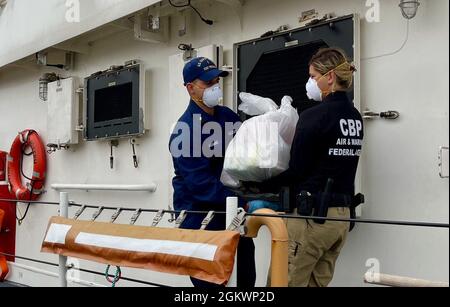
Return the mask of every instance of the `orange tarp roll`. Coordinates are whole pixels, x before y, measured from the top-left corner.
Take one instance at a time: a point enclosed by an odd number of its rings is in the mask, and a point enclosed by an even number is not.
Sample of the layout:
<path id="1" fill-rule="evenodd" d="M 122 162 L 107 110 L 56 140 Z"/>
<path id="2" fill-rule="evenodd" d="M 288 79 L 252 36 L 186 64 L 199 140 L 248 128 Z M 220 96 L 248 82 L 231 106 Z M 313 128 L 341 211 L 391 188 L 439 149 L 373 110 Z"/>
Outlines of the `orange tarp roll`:
<path id="1" fill-rule="evenodd" d="M 1 255 L 0 256 L 0 282 L 4 281 L 5 278 L 9 271 L 6 260 L 5 256 Z M 4 215 L 5 217 L 5 212 L 2 210 L 0 210 L 0 231 L 2 230 Z M 0 246 L 2 243 L 3 242 L 0 242 Z"/>
<path id="2" fill-rule="evenodd" d="M 42 252 L 53 253 L 115 266 L 146 269 L 159 272 L 190 276 L 202 280 L 221 285 L 227 284 L 232 273 L 240 234 L 233 231 L 209 231 L 162 228 L 71 220 L 59 217 L 51 217 L 44 241 L 42 245 Z"/>

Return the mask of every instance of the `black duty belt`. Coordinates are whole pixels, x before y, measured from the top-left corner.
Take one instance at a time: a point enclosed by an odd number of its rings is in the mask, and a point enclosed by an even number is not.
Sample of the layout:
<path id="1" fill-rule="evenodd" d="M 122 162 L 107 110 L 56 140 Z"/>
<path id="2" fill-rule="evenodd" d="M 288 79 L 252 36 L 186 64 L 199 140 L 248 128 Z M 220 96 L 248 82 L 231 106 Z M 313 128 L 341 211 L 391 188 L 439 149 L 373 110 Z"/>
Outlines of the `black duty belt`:
<path id="1" fill-rule="evenodd" d="M 329 208 L 331 208 L 348 207 L 348 208 L 352 207 L 354 197 L 348 194 L 332 194 L 330 198 L 330 203 Z"/>

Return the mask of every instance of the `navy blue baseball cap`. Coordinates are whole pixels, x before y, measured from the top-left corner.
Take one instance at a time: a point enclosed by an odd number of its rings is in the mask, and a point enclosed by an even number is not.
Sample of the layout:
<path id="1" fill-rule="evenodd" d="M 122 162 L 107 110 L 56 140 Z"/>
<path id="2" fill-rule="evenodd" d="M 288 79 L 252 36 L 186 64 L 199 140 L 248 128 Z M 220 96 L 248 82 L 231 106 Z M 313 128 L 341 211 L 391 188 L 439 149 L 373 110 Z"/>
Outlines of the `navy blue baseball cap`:
<path id="1" fill-rule="evenodd" d="M 184 81 L 185 85 L 192 82 L 197 79 L 205 82 L 209 82 L 219 77 L 227 77 L 230 73 L 218 69 L 215 63 L 208 59 L 203 57 L 199 57 L 193 59 L 185 65 L 183 72 Z"/>

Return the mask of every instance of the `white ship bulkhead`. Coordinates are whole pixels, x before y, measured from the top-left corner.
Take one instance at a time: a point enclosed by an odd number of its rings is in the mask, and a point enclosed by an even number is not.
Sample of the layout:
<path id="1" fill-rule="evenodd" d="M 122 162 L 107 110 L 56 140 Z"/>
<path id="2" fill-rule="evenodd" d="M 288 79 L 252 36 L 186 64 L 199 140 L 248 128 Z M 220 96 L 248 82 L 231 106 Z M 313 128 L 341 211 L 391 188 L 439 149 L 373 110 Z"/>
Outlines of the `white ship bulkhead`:
<path id="1" fill-rule="evenodd" d="M 136 139 L 136 151 L 140 167 L 134 168 L 132 148 L 129 139 L 120 139 L 118 147 L 114 147 L 114 168 L 110 169 L 110 143 L 106 141 L 85 142 L 80 133 L 78 143 L 49 155 L 46 191 L 41 201 L 59 201 L 59 190 L 52 188 L 52 184 L 132 185 L 152 191 L 127 191 L 69 190 L 70 200 L 93 205 L 153 209 L 166 209 L 172 202 L 173 167 L 168 145 L 171 128 L 189 103 L 184 92 L 180 71 L 182 52 L 176 47 L 184 42 L 207 53 L 211 45 L 223 46 L 222 65 L 233 66 L 234 44 L 256 38 L 283 25 L 299 28 L 300 13 L 315 8 L 321 15 L 332 12 L 339 16 L 360 14 L 360 84 L 356 103 L 362 111 L 380 112 L 394 110 L 402 114 L 398 120 L 373 119 L 365 121 L 365 139 L 356 190 L 365 194 L 366 202 L 361 211 L 362 218 L 414 221 L 449 222 L 449 181 L 439 177 L 438 154 L 440 146 L 448 146 L 449 136 L 449 27 L 449 2 L 445 0 L 422 0 L 416 17 L 409 21 L 409 37 L 403 49 L 395 54 L 378 58 L 373 57 L 395 51 L 404 43 L 408 25 L 398 6 L 399 1 L 380 1 L 379 23 L 370 14 L 371 7 L 362 0 L 248 0 L 241 6 L 239 1 L 193 1 L 204 16 L 216 22 L 208 27 L 192 10 L 172 11 L 167 42 L 151 42 L 135 39 L 133 27 L 134 13 L 155 3 L 149 0 L 80 0 L 80 22 L 66 22 L 67 13 L 73 6 L 66 7 L 64 1 L 50 0 L 42 1 L 8 0 L 0 11 L 0 150 L 8 151 L 18 131 L 34 128 L 46 141 L 53 132 L 48 129 L 48 103 L 39 98 L 39 80 L 45 72 L 56 72 L 64 77 L 75 77 L 81 85 L 84 78 L 113 65 L 122 65 L 128 60 L 139 59 L 145 68 L 146 133 Z M 383 273 L 432 280 L 449 281 L 449 250 L 448 229 L 423 228 L 360 224 L 350 235 L 337 264 L 333 286 L 364 286 L 363 277 L 367 270 L 376 267 Z M 16 254 L 57 263 L 57 256 L 40 253 L 42 242 L 50 217 L 58 214 L 55 206 L 32 205 L 27 218 L 17 229 Z M 19 260 L 11 265 L 10 281 L 32 286 L 58 286 L 58 277 L 43 273 L 57 273 L 57 268 Z M 256 241 L 257 286 L 265 286 L 270 260 L 270 235 L 265 229 Z M 123 269 L 124 276 L 175 286 L 191 286 L 188 278 L 141 270 Z M 48 51 L 48 60 L 58 59 L 67 51 L 74 51 L 73 68 L 64 70 L 36 64 L 35 52 Z M 233 77 L 223 81 L 224 104 L 235 110 Z M 100 285 L 106 285 L 104 277 L 81 273 L 77 278 Z M 83 268 L 103 272 L 105 266 L 71 258 Z M 143 214 L 136 225 L 150 225 L 154 215 Z M 132 213 L 123 213 L 116 223 L 129 223 Z M 25 170 L 32 170 L 32 159 L 25 156 Z M 99 217 L 99 221 L 108 221 L 112 212 Z M 172 227 L 165 217 L 159 226 Z M 448 151 L 443 153 L 446 164 L 448 173 Z M 19 210 L 23 213 L 26 206 L 20 203 Z M 120 286 L 135 284 L 121 281 Z M 159 11 L 162 15 L 168 12 L 166 8 Z M 86 211 L 88 219 L 94 211 Z M 73 216 L 76 209 L 71 209 L 69 215 Z M 167 20 L 161 17 L 162 27 Z"/>

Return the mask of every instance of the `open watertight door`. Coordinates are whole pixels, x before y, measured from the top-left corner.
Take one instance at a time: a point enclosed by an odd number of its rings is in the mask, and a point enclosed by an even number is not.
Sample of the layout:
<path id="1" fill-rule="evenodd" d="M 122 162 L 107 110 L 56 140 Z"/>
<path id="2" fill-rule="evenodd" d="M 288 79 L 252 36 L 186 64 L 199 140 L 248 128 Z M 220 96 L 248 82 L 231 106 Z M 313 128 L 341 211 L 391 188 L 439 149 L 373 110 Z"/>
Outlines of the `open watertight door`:
<path id="1" fill-rule="evenodd" d="M 285 31 L 268 37 L 258 38 L 235 44 L 234 49 L 234 101 L 236 108 L 241 104 L 238 93 L 247 92 L 260 96 L 272 98 L 278 105 L 286 94 L 294 99 L 293 105 L 300 113 L 316 104 L 307 98 L 305 86 L 309 78 L 309 62 L 312 56 L 321 48 L 336 47 L 343 49 L 357 69 L 355 73 L 352 89 L 348 93 L 350 100 L 354 102 L 356 108 L 361 111 L 360 72 L 361 63 L 360 56 L 360 18 L 358 13 L 346 16 L 330 19 L 317 24 Z M 356 193 L 362 192 L 361 171 L 361 164 L 365 162 L 361 160 L 355 183 Z M 358 217 L 362 215 L 360 206 L 356 212 Z M 241 112 L 241 117 L 244 121 L 248 117 Z"/>

